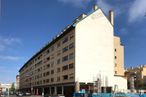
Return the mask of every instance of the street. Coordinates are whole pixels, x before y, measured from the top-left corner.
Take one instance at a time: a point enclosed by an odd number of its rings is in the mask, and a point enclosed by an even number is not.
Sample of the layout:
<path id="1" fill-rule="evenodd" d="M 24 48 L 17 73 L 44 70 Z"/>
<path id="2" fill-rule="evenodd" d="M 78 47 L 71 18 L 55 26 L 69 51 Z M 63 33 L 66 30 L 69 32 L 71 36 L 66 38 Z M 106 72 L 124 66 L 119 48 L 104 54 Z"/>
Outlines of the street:
<path id="1" fill-rule="evenodd" d="M 8 96 L 4 96 L 7 97 L 43 97 L 41 96 L 32 95 L 30 96 L 18 96 L 14 95 L 10 95 Z"/>

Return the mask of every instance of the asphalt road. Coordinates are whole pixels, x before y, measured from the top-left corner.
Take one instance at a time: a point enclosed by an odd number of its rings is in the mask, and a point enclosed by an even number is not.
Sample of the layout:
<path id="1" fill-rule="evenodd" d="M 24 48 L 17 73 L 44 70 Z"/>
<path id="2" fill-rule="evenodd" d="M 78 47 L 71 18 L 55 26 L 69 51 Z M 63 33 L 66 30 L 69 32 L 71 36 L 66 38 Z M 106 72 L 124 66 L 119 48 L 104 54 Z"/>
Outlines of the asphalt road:
<path id="1" fill-rule="evenodd" d="M 41 96 L 37 96 L 33 95 L 29 96 L 21 96 L 11 95 L 9 96 L 4 96 L 7 97 L 43 97 Z"/>

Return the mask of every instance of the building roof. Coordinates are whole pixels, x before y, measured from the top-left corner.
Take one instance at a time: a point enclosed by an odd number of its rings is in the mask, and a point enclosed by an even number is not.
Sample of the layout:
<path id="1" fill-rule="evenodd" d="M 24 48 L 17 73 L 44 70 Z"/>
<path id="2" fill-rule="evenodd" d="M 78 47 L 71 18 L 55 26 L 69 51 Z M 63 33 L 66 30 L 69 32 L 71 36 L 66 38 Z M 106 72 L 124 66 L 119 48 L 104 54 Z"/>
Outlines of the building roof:
<path id="1" fill-rule="evenodd" d="M 61 35 L 57 35 L 54 39 L 53 37 L 52 41 L 49 42 L 41 49 L 27 61 L 20 69 L 19 72 L 21 72 L 21 71 L 26 65 L 27 64 L 31 61 L 37 56 L 45 50 L 49 48 L 48 47 L 52 46 L 52 44 L 53 44 L 64 36 L 72 30 L 75 28 L 73 27 L 75 26 L 71 25 L 69 26 L 63 30 L 64 31 L 59 34 Z"/>

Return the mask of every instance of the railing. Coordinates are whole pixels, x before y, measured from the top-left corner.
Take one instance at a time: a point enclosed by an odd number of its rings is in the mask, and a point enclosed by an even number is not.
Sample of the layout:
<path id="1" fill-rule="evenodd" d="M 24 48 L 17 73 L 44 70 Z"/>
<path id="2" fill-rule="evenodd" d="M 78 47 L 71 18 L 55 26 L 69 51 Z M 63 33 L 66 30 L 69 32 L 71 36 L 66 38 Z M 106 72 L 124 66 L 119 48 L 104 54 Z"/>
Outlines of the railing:
<path id="1" fill-rule="evenodd" d="M 82 93 L 74 93 L 74 96 L 72 97 L 146 97 L 146 94 L 134 94 L 130 93 L 132 94 L 128 93 L 114 93 L 116 94 L 108 93 L 102 93 L 98 94 L 96 93 L 92 94 Z"/>

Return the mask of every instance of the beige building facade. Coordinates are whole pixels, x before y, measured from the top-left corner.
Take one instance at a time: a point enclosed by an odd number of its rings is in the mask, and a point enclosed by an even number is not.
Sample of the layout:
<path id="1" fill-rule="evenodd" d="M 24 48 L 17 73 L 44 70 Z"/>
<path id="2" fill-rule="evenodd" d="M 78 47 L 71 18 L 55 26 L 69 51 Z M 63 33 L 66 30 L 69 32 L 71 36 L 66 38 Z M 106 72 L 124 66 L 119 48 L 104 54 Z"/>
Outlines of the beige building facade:
<path id="1" fill-rule="evenodd" d="M 120 38 L 116 36 L 114 36 L 114 53 L 115 57 L 114 55 L 115 61 L 114 59 L 115 69 L 115 76 L 124 76 L 125 71 L 124 68 L 124 47 L 121 43 Z"/>
<path id="2" fill-rule="evenodd" d="M 28 91 L 34 94 L 41 95 L 47 94 L 51 95 L 60 94 L 64 95 L 67 97 L 72 97 L 72 95 L 75 90 L 76 82 L 83 83 L 87 84 L 96 81 L 98 75 L 100 75 L 100 79 L 102 80 L 101 87 L 108 87 L 113 89 L 115 85 L 119 85 L 119 89 L 127 89 L 127 81 L 122 77 L 124 69 L 123 46 L 121 46 L 120 41 L 118 37 L 114 37 L 113 26 L 112 22 L 110 22 L 100 9 L 97 6 L 92 13 L 88 15 L 83 14 L 76 19 L 73 24 L 65 28 L 61 34 L 56 36 L 55 38 L 39 51 L 30 59 L 27 61 L 19 71 L 20 75 L 20 90 L 24 91 Z M 114 56 L 119 57 L 119 60 L 115 60 Z M 114 53 L 115 48 L 118 52 Z M 115 63 L 118 64 L 116 68 Z M 119 51 L 122 54 L 118 54 Z M 116 73 L 115 75 L 115 71 L 117 71 Z M 121 76 L 114 76 L 119 75 Z M 85 89 L 88 90 L 88 88 Z M 109 19 L 112 20 L 114 19 Z"/>

